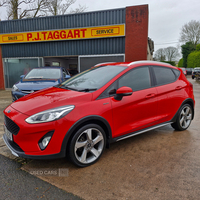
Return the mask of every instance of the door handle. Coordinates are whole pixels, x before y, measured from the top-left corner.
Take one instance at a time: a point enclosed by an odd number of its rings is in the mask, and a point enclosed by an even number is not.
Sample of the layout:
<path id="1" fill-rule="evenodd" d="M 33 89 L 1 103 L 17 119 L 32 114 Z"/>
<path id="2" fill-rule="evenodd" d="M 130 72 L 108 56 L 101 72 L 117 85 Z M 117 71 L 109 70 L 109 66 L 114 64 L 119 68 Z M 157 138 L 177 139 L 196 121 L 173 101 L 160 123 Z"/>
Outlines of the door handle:
<path id="1" fill-rule="evenodd" d="M 174 89 L 178 90 L 182 89 L 182 86 L 178 86 Z"/>
<path id="2" fill-rule="evenodd" d="M 155 97 L 155 94 L 153 93 L 151 94 L 146 95 L 145 99 L 146 98 L 147 99 Z"/>

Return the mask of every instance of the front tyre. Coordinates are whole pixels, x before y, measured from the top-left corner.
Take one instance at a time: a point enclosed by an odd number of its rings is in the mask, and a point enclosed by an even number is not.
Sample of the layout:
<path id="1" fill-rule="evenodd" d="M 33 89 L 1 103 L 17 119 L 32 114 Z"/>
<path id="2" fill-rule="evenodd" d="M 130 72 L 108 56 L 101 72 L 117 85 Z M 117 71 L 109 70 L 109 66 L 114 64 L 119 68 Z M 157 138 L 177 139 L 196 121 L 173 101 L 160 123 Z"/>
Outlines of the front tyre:
<path id="1" fill-rule="evenodd" d="M 104 131 L 99 125 L 95 124 L 88 124 L 79 129 L 75 134 L 72 139 L 70 143 L 69 150 L 69 154 L 70 158 L 74 164 L 80 167 L 86 167 L 95 163 L 101 156 L 105 148 L 106 140 L 105 132 Z"/>
<path id="2" fill-rule="evenodd" d="M 193 112 L 192 107 L 188 104 L 184 104 L 179 111 L 178 114 L 178 115 L 176 120 L 177 121 L 172 124 L 171 124 L 174 129 L 180 131 L 186 130 L 190 125 L 192 120 Z"/>

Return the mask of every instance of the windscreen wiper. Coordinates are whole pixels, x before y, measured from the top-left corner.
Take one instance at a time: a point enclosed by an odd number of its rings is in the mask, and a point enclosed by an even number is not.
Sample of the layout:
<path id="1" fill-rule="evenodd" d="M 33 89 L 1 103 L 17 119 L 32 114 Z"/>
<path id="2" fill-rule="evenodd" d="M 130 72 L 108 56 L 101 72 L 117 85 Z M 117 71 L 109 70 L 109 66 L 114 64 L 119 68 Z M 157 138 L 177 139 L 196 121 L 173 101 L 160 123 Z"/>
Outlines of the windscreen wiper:
<path id="1" fill-rule="evenodd" d="M 78 91 L 78 89 L 71 87 L 70 87 L 63 85 L 58 85 L 59 88 L 62 88 L 72 90 Z"/>
<path id="2" fill-rule="evenodd" d="M 94 91 L 98 89 L 96 88 L 85 88 L 83 89 L 79 89 L 76 91 L 85 92 Z"/>
<path id="3" fill-rule="evenodd" d="M 63 85 L 57 85 L 57 87 L 71 90 L 82 92 L 86 92 L 93 91 L 97 90 L 97 88 L 82 88 L 84 89 L 75 88 Z M 54 87 L 55 87 L 55 86 L 54 85 Z"/>

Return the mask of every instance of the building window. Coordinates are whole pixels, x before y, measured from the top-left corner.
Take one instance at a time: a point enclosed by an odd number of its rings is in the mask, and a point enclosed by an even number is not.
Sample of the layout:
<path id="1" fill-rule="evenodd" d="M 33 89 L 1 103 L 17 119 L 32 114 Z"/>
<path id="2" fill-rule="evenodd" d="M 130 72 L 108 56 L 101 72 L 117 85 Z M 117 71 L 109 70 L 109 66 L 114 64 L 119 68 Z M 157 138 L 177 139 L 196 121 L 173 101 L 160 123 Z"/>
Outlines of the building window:
<path id="1" fill-rule="evenodd" d="M 23 75 L 27 74 L 31 69 L 37 67 L 41 67 L 43 62 L 43 58 L 5 58 L 3 59 L 4 69 L 4 73 L 5 87 L 8 88 L 12 88 L 12 87 L 16 82 L 20 80 L 20 76 Z"/>

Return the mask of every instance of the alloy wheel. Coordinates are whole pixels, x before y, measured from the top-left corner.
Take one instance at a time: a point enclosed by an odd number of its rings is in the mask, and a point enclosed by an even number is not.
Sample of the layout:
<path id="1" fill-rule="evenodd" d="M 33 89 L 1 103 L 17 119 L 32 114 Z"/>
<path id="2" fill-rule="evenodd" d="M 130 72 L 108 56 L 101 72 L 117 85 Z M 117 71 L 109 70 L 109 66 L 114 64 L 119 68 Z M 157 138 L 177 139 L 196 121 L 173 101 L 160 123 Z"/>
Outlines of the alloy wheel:
<path id="1" fill-rule="evenodd" d="M 88 164 L 93 162 L 98 159 L 101 154 L 102 154 L 104 147 L 104 139 L 103 135 L 100 130 L 99 130 L 95 128 L 89 128 L 81 132 L 81 133 L 77 139 L 74 146 L 74 153 L 76 158 L 80 163 L 84 164 Z"/>
<path id="2" fill-rule="evenodd" d="M 179 117 L 180 121 L 180 125 L 183 129 L 187 129 L 185 128 L 189 127 L 190 124 L 192 119 L 192 112 L 191 107 L 190 107 L 186 105 L 185 108 L 184 106 L 180 114 L 180 119 Z"/>

